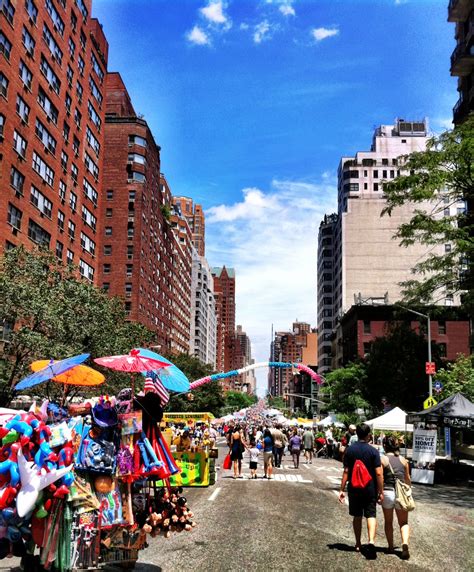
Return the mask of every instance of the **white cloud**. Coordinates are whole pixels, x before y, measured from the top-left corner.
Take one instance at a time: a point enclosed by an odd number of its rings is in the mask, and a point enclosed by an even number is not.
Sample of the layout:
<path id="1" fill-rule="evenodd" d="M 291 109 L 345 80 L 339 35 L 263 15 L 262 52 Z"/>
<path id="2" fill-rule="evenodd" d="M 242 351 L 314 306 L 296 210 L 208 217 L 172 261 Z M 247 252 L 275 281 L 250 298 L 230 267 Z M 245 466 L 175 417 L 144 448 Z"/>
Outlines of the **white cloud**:
<path id="1" fill-rule="evenodd" d="M 195 25 L 192 30 L 187 33 L 186 37 L 188 41 L 194 44 L 201 45 L 210 45 L 210 39 L 206 32 L 202 29 L 199 26 Z"/>
<path id="2" fill-rule="evenodd" d="M 285 3 L 285 4 L 280 5 L 279 10 L 284 16 L 295 16 L 296 14 L 294 7 L 289 3 Z"/>
<path id="3" fill-rule="evenodd" d="M 325 39 L 333 36 L 337 36 L 339 33 L 339 29 L 335 28 L 326 28 L 322 27 L 320 28 L 315 28 L 310 31 L 312 35 L 316 41 L 321 41 Z"/>
<path id="4" fill-rule="evenodd" d="M 207 256 L 211 265 L 223 265 L 234 267 L 236 271 L 237 323 L 241 324 L 251 339 L 253 356 L 258 361 L 268 361 L 272 323 L 277 330 L 289 329 L 296 318 L 316 326 L 316 297 L 317 235 L 320 222 L 325 213 L 334 212 L 336 208 L 337 186 L 335 176 L 326 172 L 318 182 L 273 180 L 268 191 L 253 187 L 243 189 L 241 201 L 212 207 L 206 211 Z M 260 387 L 265 384 L 266 371 L 257 372 Z"/>
<path id="5" fill-rule="evenodd" d="M 243 22 L 240 25 L 240 30 L 246 30 L 250 27 L 249 26 L 247 23 Z"/>
<path id="6" fill-rule="evenodd" d="M 229 19 L 224 13 L 224 8 L 225 6 L 223 2 L 219 0 L 215 1 L 210 1 L 208 5 L 200 9 L 201 14 L 209 21 L 215 24 L 229 24 Z"/>
<path id="7" fill-rule="evenodd" d="M 265 40 L 270 39 L 272 31 L 272 27 L 267 19 L 265 20 L 255 26 L 254 31 L 253 38 L 254 42 L 258 44 Z"/>

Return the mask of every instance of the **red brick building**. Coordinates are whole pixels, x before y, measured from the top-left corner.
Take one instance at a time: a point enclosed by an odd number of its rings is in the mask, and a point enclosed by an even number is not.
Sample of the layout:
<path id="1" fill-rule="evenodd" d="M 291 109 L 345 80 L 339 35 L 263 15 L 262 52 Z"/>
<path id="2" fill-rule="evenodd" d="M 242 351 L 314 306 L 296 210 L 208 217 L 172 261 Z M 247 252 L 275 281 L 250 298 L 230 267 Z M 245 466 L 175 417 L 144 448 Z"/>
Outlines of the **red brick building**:
<path id="1" fill-rule="evenodd" d="M 216 363 L 218 371 L 229 371 L 232 367 L 232 361 L 231 343 L 228 336 L 233 334 L 235 330 L 235 269 L 223 267 L 216 267 L 212 268 L 213 281 L 214 285 L 214 293 L 216 301 L 217 329 L 217 350 Z"/>
<path id="2" fill-rule="evenodd" d="M 131 320 L 139 322 L 157 332 L 157 343 L 163 352 L 172 350 L 173 306 L 173 261 L 175 241 L 170 219 L 171 194 L 167 185 L 163 184 L 160 175 L 160 150 L 145 120 L 137 117 L 126 89 L 119 73 L 109 73 L 106 80 L 105 157 L 103 179 L 104 204 L 100 227 L 100 259 L 99 284 L 112 295 L 124 297 L 127 312 Z"/>
<path id="3" fill-rule="evenodd" d="M 179 206 L 181 213 L 186 219 L 191 230 L 193 243 L 196 250 L 200 256 L 205 256 L 205 218 L 202 206 L 198 204 L 194 204 L 192 198 L 181 196 L 173 197 L 173 204 Z"/>
<path id="4" fill-rule="evenodd" d="M 34 1 L 4 0 L 0 14 L 0 213 L 0 250 L 22 244 L 26 246 L 45 245 L 55 252 L 59 259 L 79 265 L 81 276 L 98 283 L 98 227 L 102 195 L 100 183 L 104 157 L 104 84 L 107 67 L 108 45 L 99 22 L 90 17 L 91 0 L 77 0 L 73 3 L 58 0 Z"/>
<path id="5" fill-rule="evenodd" d="M 243 368 L 253 363 L 251 351 L 251 344 L 250 339 L 243 330 L 241 325 L 237 325 L 235 332 L 232 334 L 228 334 L 227 338 L 230 351 L 230 357 L 231 363 L 230 370 L 235 370 Z M 256 379 L 253 369 L 252 371 L 244 373 L 230 379 L 232 389 L 249 393 L 254 393 L 256 389 Z"/>
<path id="6" fill-rule="evenodd" d="M 371 345 L 375 339 L 386 336 L 391 325 L 400 321 L 408 323 L 414 331 L 420 332 L 420 322 L 422 331 L 426 331 L 427 320 L 423 319 L 417 320 L 413 314 L 406 312 L 395 306 L 370 306 L 361 305 L 353 307 L 342 317 L 341 322 L 343 350 L 343 366 L 357 358 L 361 358 L 370 353 Z M 434 316 L 431 320 L 431 336 L 432 342 L 437 344 L 443 357 L 448 361 L 454 361 L 458 354 L 469 355 L 470 326 L 468 317 L 460 309 L 453 307 L 433 307 L 421 311 L 425 314 L 430 313 Z"/>

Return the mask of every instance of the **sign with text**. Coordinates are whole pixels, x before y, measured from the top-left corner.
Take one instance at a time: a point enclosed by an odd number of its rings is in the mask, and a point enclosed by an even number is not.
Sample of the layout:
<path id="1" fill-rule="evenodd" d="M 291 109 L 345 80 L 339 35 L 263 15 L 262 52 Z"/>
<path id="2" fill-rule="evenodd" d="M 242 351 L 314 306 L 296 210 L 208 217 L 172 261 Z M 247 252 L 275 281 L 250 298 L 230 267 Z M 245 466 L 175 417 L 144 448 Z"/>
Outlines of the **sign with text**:
<path id="1" fill-rule="evenodd" d="M 435 461 L 437 444 L 437 430 L 429 430 L 415 429 L 413 435 L 413 460 L 422 463 L 431 463 Z"/>
<path id="2" fill-rule="evenodd" d="M 444 429 L 445 443 L 445 454 L 447 458 L 451 458 L 451 431 L 450 427 L 445 427 Z"/>
<path id="3" fill-rule="evenodd" d="M 425 366 L 426 374 L 429 375 L 434 375 L 436 372 L 436 366 L 434 362 L 426 362 Z"/>

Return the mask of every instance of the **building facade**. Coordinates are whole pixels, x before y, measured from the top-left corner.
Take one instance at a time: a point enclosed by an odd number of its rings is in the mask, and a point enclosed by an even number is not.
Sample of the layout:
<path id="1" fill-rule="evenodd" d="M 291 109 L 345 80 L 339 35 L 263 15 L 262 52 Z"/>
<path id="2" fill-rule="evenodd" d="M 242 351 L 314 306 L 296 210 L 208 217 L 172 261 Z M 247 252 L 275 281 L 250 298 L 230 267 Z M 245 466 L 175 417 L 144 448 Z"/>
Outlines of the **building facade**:
<path id="1" fill-rule="evenodd" d="M 213 279 L 211 270 L 205 258 L 194 251 L 193 257 L 192 276 L 191 299 L 191 314 L 190 343 L 191 353 L 204 364 L 211 364 L 214 369 L 216 368 L 217 328 L 216 305 L 213 288 Z"/>
<path id="2" fill-rule="evenodd" d="M 252 356 L 250 339 L 243 329 L 241 325 L 237 325 L 236 329 L 233 334 L 228 335 L 229 350 L 231 357 L 231 370 L 238 370 L 254 363 Z M 256 390 L 256 379 L 254 369 L 234 377 L 230 378 L 231 389 L 254 394 Z"/>
<path id="3" fill-rule="evenodd" d="M 235 269 L 224 267 L 215 267 L 211 270 L 213 278 L 213 286 L 216 303 L 217 331 L 216 352 L 216 366 L 218 371 L 229 371 L 231 368 L 231 353 L 230 340 L 229 336 L 233 334 L 235 330 L 235 317 L 236 313 L 235 298 Z"/>
<path id="4" fill-rule="evenodd" d="M 42 2 L 4 0 L 0 12 L 0 211 L 0 250 L 22 244 L 29 248 L 39 245 L 49 247 L 61 261 L 76 264 L 82 276 L 91 282 L 98 283 L 99 222 L 102 205 L 101 179 L 104 157 L 105 79 L 107 70 L 108 44 L 98 20 L 91 17 L 91 0 L 81 0 L 71 3 L 49 0 Z"/>
<path id="5" fill-rule="evenodd" d="M 450 0 L 448 8 L 448 21 L 455 23 L 455 33 L 456 45 L 451 56 L 451 65 L 450 67 L 451 75 L 458 78 L 458 88 L 459 98 L 453 110 L 453 122 L 456 124 L 462 123 L 469 113 L 474 111 L 474 3 L 470 0 Z"/>
<path id="6" fill-rule="evenodd" d="M 173 199 L 173 204 L 178 205 L 182 214 L 187 220 L 192 233 L 193 243 L 195 248 L 200 256 L 205 256 L 205 216 L 201 205 L 195 204 L 191 198 L 183 196 L 175 196 Z"/>
<path id="7" fill-rule="evenodd" d="M 104 210 L 100 225 L 101 245 L 99 284 L 112 295 L 123 297 L 129 319 L 143 324 L 156 332 L 156 342 L 162 353 L 172 351 L 172 344 L 174 287 L 173 282 L 175 274 L 174 261 L 176 244 L 168 210 L 171 204 L 171 195 L 168 187 L 162 183 L 160 172 L 160 150 L 145 120 L 138 118 L 119 73 L 109 73 L 106 82 L 105 158 L 103 178 Z"/>

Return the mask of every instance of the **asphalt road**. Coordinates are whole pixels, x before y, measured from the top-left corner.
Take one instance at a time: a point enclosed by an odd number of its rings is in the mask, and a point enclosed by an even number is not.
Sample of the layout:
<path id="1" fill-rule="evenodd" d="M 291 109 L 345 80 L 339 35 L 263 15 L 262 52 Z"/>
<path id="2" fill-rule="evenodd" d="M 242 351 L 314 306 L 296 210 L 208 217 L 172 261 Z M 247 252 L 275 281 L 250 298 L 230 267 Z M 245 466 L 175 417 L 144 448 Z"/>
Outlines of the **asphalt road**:
<path id="1" fill-rule="evenodd" d="M 243 479 L 233 480 L 231 471 L 219 471 L 218 481 L 213 487 L 184 489 L 198 526 L 191 532 L 183 532 L 168 539 L 160 537 L 150 540 L 150 546 L 142 552 L 136 570 L 142 572 L 180 572 L 295 571 L 317 570 L 342 571 L 393 570 L 466 572 L 474 570 L 474 490 L 447 486 L 426 487 L 414 485 L 417 508 L 409 517 L 412 528 L 411 557 L 409 562 L 402 561 L 399 556 L 386 554 L 382 512 L 379 510 L 379 529 L 377 533 L 377 560 L 368 562 L 362 554 L 353 551 L 354 541 L 348 507 L 339 503 L 337 497 L 342 469 L 340 462 L 324 459 L 315 460 L 312 465 L 301 464 L 298 470 L 292 468 L 288 455 L 272 481 Z M 15 570 L 16 560 L 0 560 L 0 570 Z M 248 474 L 248 462 L 244 461 L 244 474 Z M 226 450 L 221 447 L 219 465 Z M 399 540 L 398 530 L 394 537 Z"/>

